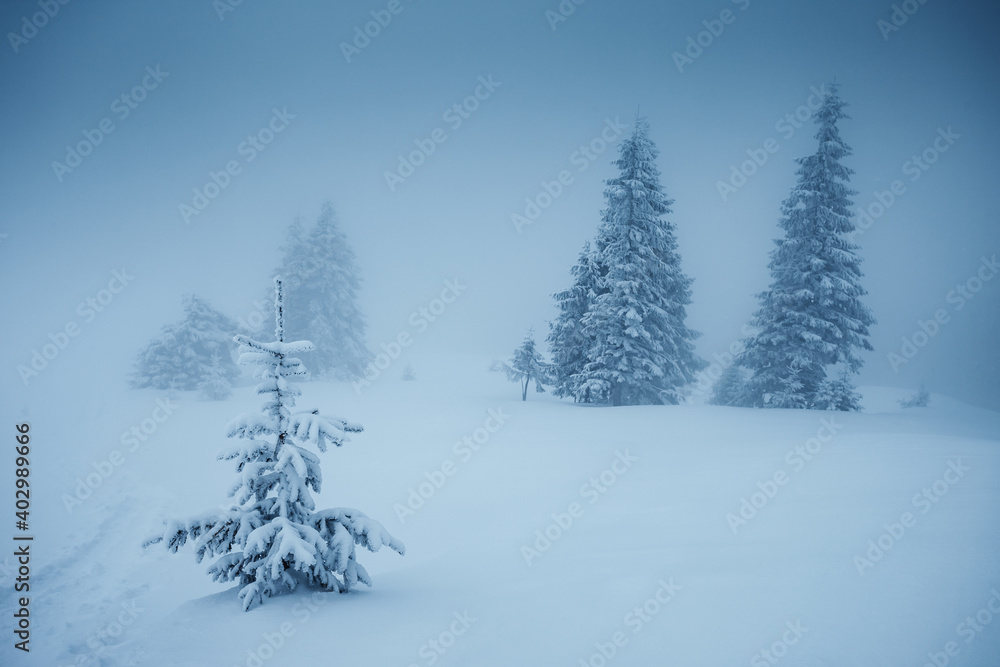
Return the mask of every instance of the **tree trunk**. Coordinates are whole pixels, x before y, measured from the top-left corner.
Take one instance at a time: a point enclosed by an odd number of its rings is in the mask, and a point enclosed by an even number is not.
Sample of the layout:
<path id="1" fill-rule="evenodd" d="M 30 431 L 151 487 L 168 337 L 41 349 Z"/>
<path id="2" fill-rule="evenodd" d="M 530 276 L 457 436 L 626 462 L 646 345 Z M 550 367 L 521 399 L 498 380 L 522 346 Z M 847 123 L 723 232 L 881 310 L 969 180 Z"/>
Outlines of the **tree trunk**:
<path id="1" fill-rule="evenodd" d="M 622 383 L 615 383 L 612 393 L 612 405 L 617 407 L 622 405 Z"/>
<path id="2" fill-rule="evenodd" d="M 525 377 L 522 382 L 522 401 L 526 401 L 526 398 L 529 381 L 529 378 Z"/>

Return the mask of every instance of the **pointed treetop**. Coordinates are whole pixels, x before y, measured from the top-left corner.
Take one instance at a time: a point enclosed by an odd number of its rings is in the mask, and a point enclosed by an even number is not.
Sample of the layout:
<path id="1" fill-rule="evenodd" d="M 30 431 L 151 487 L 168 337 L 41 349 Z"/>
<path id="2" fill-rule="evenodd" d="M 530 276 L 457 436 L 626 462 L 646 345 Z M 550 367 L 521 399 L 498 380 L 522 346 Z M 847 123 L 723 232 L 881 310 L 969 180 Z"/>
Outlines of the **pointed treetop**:
<path id="1" fill-rule="evenodd" d="M 851 150 L 841 139 L 837 126 L 838 120 L 851 118 L 843 109 L 849 105 L 838 96 L 839 84 L 833 83 L 829 85 L 829 90 L 823 98 L 819 108 L 814 114 L 813 120 L 820 128 L 814 136 L 820 141 L 821 152 L 827 142 L 833 142 L 837 152 L 836 158 L 840 159 L 851 154 Z"/>
<path id="2" fill-rule="evenodd" d="M 634 141 L 640 138 L 646 139 L 649 131 L 649 123 L 647 117 L 640 114 L 638 108 L 633 123 L 633 130 L 631 138 Z"/>

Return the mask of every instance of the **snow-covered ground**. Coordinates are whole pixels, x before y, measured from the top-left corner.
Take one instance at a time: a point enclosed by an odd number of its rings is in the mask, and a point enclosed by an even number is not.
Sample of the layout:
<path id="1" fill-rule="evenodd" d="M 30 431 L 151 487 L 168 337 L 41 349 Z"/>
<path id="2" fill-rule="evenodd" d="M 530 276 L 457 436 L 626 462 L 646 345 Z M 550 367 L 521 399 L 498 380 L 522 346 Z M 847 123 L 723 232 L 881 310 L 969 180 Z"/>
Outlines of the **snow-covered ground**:
<path id="1" fill-rule="evenodd" d="M 1 664 L 257 666 L 602 665 L 997 666 L 1000 655 L 1000 415 L 934 395 L 929 409 L 900 410 L 898 389 L 863 388 L 867 410 L 859 414 L 751 410 L 705 406 L 586 408 L 531 392 L 523 403 L 516 385 L 487 370 L 488 358 L 413 359 L 417 381 L 401 382 L 402 360 L 358 395 L 348 384 L 305 383 L 299 405 L 358 421 L 367 429 L 342 448 L 323 455 L 324 486 L 317 507 L 358 507 L 406 543 L 407 554 L 358 552 L 375 585 L 346 595 L 295 592 L 243 613 L 234 586 L 211 583 L 189 548 L 173 556 L 158 546 L 144 552 L 139 544 L 168 518 L 184 518 L 222 504 L 233 477 L 232 464 L 216 461 L 226 422 L 262 402 L 247 386 L 223 403 L 145 391 L 87 397 L 76 410 L 39 404 L 30 416 L 36 434 L 32 653 L 24 656 L 4 641 Z M 78 482 L 101 467 L 107 475 L 89 497 L 65 507 Z M 145 421 L 144 440 L 120 442 L 120 433 Z M 3 585 L 4 609 L 12 608 L 10 585 Z M 4 613 L 3 634 L 10 638 L 11 615 Z M 0 575 L 9 578 L 13 561 L 8 556 Z"/>

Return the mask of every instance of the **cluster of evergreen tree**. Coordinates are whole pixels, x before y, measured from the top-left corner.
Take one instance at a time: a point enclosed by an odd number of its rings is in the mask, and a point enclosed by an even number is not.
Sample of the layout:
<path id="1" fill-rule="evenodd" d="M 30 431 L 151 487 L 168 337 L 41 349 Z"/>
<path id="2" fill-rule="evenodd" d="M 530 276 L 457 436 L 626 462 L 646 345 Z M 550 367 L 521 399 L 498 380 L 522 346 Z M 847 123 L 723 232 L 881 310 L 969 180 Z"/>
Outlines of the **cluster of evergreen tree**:
<path id="1" fill-rule="evenodd" d="M 573 285 L 554 296 L 560 314 L 550 326 L 548 340 L 551 349 L 554 392 L 557 396 L 571 396 L 578 402 L 624 405 L 679 403 L 685 387 L 706 363 L 694 354 L 694 341 L 699 334 L 686 326 L 686 308 L 691 302 L 691 279 L 682 272 L 674 224 L 664 217 L 670 214 L 672 201 L 663 192 L 656 160 L 659 152 L 648 136 L 648 123 L 638 117 L 632 134 L 622 142 L 616 163 L 620 175 L 606 182 L 605 207 L 594 243 L 586 243 L 572 272 Z"/>
<path id="2" fill-rule="evenodd" d="M 858 246 L 850 240 L 854 231 L 851 196 L 857 193 L 848 187 L 852 170 L 841 163 L 852 151 L 839 135 L 838 122 L 847 116 L 835 84 L 814 115 L 818 148 L 813 155 L 798 159 L 797 182 L 781 209 L 780 227 L 785 234 L 775 241 L 769 266 L 772 281 L 767 290 L 758 294 L 759 307 L 750 323 L 755 333 L 743 341 L 743 351 L 734 362 L 745 371 L 724 373 L 715 385 L 715 402 L 749 407 L 800 408 L 847 411 L 860 409 L 860 397 L 850 377 L 862 369 L 861 350 L 873 350 L 867 336 L 876 319 L 860 299 L 867 293 L 859 283 L 862 276 Z"/>
<path id="3" fill-rule="evenodd" d="M 310 359 L 318 375 L 336 379 L 351 380 L 359 378 L 372 355 L 365 345 L 365 322 L 357 302 L 359 275 L 354 254 L 338 225 L 333 207 L 328 203 L 323 205 L 315 225 L 307 229 L 299 218 L 289 228 L 279 273 L 286 276 L 286 299 L 293 313 L 286 324 L 290 336 L 316 341 L 320 351 L 313 352 Z M 203 398 L 213 400 L 228 398 L 239 371 L 233 359 L 233 336 L 241 330 L 236 323 L 215 309 L 201 296 L 184 296 L 184 317 L 181 322 L 164 327 L 162 333 L 139 353 L 128 383 L 134 388 L 198 390 Z"/>
<path id="4" fill-rule="evenodd" d="M 547 335 L 553 363 L 549 372 L 555 395 L 582 402 L 618 405 L 677 403 L 705 362 L 694 354 L 694 341 L 699 334 L 685 326 L 686 308 L 691 302 L 691 280 L 681 270 L 674 225 L 666 219 L 673 202 L 664 194 L 655 160 L 659 153 L 648 137 L 648 125 L 638 118 L 632 134 L 622 142 L 617 162 L 619 177 L 607 181 L 606 204 L 595 240 L 586 244 L 572 269 L 572 286 L 554 295 L 559 313 Z M 873 350 L 867 337 L 875 318 L 862 302 L 861 261 L 852 238 L 854 230 L 849 169 L 841 161 L 852 153 L 837 129 L 846 107 L 834 84 L 815 113 L 818 147 L 814 154 L 797 160 L 797 183 L 781 208 L 782 238 L 777 239 L 770 258 L 771 285 L 758 295 L 759 306 L 750 324 L 754 333 L 742 341 L 742 351 L 716 381 L 710 403 L 734 406 L 858 411 L 861 399 L 851 379 L 862 369 L 861 352 Z"/>

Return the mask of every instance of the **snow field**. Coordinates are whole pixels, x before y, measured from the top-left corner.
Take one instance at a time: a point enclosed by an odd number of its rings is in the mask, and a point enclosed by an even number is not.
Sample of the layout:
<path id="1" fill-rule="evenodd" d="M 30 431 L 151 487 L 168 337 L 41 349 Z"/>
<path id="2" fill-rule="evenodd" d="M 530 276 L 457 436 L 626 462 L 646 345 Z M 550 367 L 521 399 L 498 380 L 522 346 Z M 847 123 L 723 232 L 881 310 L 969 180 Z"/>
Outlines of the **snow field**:
<path id="1" fill-rule="evenodd" d="M 299 408 L 320 408 L 366 426 L 347 443 L 322 455 L 324 479 L 316 507 L 358 507 L 407 545 L 407 554 L 358 552 L 375 585 L 339 595 L 300 590 L 243 613 L 234 588 L 212 583 L 186 547 L 177 556 L 137 545 L 164 520 L 202 513 L 222 503 L 233 476 L 230 463 L 214 460 L 230 444 L 222 434 L 227 421 L 261 403 L 248 387 L 239 387 L 228 401 L 203 402 L 182 391 L 175 411 L 70 514 L 59 498 L 134 425 L 149 417 L 162 391 L 126 392 L 94 404 L 71 423 L 41 412 L 32 416 L 33 428 L 77 447 L 38 463 L 45 540 L 38 545 L 37 649 L 28 665 L 215 665 L 253 667 L 311 664 L 392 665 L 570 665 L 729 664 L 774 665 L 935 664 L 992 667 L 1000 649 L 994 590 L 1000 587 L 998 415 L 935 396 L 929 409 L 900 410 L 892 405 L 905 392 L 865 388 L 867 413 L 732 409 L 709 406 L 590 408 L 531 393 L 526 403 L 500 373 L 486 373 L 487 359 L 421 359 L 413 355 L 417 382 L 380 378 L 359 397 L 348 384 L 303 383 Z M 755 513 L 734 531 L 729 519 L 747 508 Z M 424 504 L 400 517 L 414 490 Z M 118 621 L 125 608 L 136 610 L 128 625 Z M 859 573 L 858 557 L 873 562 Z M 873 543 L 882 556 L 868 558 Z"/>

